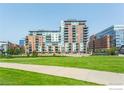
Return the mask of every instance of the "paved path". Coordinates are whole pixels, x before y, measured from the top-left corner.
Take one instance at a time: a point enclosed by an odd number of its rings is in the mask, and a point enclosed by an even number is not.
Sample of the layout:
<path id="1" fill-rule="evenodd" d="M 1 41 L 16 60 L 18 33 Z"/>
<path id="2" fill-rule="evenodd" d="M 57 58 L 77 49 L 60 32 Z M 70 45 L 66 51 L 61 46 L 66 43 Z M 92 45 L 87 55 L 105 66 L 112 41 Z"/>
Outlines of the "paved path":
<path id="1" fill-rule="evenodd" d="M 124 74 L 115 73 L 111 72 L 100 71 L 92 70 L 85 69 L 75 68 L 65 67 L 53 66 L 37 65 L 22 64 L 14 63 L 7 63 L 3 62 L 5 63 L 0 63 L 0 67 L 11 68 L 24 70 L 29 71 L 35 72 L 48 74 L 53 75 L 59 76 L 72 78 L 74 79 L 87 81 L 92 82 L 99 84 L 112 85 L 124 85 Z"/>

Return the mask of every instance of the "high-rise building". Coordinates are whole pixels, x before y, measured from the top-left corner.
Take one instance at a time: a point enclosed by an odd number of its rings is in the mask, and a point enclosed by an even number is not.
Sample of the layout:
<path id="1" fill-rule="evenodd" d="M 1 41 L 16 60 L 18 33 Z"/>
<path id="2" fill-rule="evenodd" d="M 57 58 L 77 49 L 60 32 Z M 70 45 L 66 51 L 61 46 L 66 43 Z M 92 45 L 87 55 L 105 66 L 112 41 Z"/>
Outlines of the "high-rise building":
<path id="1" fill-rule="evenodd" d="M 69 53 L 86 53 L 87 49 L 87 45 L 88 33 L 88 28 L 86 24 L 86 21 L 84 20 L 64 20 L 66 21 L 61 21 L 61 38 L 62 52 Z"/>
<path id="2" fill-rule="evenodd" d="M 25 42 L 25 40 L 23 39 L 21 40 L 19 40 L 19 46 L 22 47 L 24 46 Z"/>
<path id="3" fill-rule="evenodd" d="M 96 34 L 91 36 L 89 42 L 89 48 L 92 49 L 109 49 L 113 47 L 120 48 L 123 44 L 124 46 L 124 25 L 114 25 L 110 27 L 105 29 L 105 30 L 102 31 Z"/>
<path id="4" fill-rule="evenodd" d="M 88 30 L 88 27 L 86 25 L 86 21 L 84 20 L 66 20 L 61 22 L 60 30 L 59 31 L 47 30 L 31 31 L 29 31 L 29 35 L 27 37 L 26 35 L 25 43 L 26 47 L 24 48 L 26 48 L 26 52 L 29 52 L 30 53 L 34 51 L 41 53 L 86 53 L 87 49 Z"/>

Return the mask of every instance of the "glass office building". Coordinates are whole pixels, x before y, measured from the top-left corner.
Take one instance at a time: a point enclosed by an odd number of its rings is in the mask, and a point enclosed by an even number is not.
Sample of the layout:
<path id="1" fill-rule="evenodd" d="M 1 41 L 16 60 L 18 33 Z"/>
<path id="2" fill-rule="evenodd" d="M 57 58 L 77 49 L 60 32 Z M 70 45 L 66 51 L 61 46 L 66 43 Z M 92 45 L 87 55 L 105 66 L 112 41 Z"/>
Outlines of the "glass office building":
<path id="1" fill-rule="evenodd" d="M 23 40 L 19 40 L 19 46 L 24 46 L 25 44 L 25 40 L 21 39 Z"/>
<path id="2" fill-rule="evenodd" d="M 110 27 L 105 29 L 105 30 L 102 31 L 94 35 L 94 39 L 94 41 L 92 40 L 90 39 L 93 39 L 93 38 L 90 38 L 89 42 L 90 40 L 89 45 L 91 46 L 90 48 L 92 48 L 92 47 L 91 43 L 92 45 L 93 43 L 91 42 L 94 42 L 94 44 L 94 45 L 96 49 L 105 48 L 109 49 L 110 48 L 114 47 L 119 48 L 123 45 L 124 45 L 124 25 L 114 25 Z"/>

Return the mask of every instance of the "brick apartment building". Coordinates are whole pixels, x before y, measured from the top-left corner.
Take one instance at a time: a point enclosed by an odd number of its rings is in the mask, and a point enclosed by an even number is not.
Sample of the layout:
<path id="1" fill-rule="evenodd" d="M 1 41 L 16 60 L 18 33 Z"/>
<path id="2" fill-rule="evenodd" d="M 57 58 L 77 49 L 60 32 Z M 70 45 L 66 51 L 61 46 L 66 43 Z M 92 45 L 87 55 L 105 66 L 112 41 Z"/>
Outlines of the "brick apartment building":
<path id="1" fill-rule="evenodd" d="M 87 45 L 88 33 L 88 28 L 86 24 L 86 21 L 84 20 L 64 20 L 66 21 L 61 21 L 61 40 L 62 50 L 66 53 L 86 53 L 87 49 Z"/>
<path id="2" fill-rule="evenodd" d="M 49 31 L 45 30 L 33 31 L 29 31 L 29 35 L 27 37 L 26 35 L 25 44 L 26 52 L 33 53 L 31 52 L 36 51 L 40 53 L 86 53 L 87 49 L 88 30 L 88 27 L 86 25 L 86 21 L 84 20 L 64 20 L 66 21 L 61 21 L 61 23 L 60 30 L 58 31 L 51 31 L 53 30 Z"/>
<path id="3" fill-rule="evenodd" d="M 60 48 L 60 38 L 61 40 L 60 35 L 60 31 L 52 31 L 48 30 L 50 31 L 46 30 L 40 30 L 38 31 L 29 31 L 29 35 L 27 36 L 26 37 L 26 43 L 25 41 L 26 48 L 26 52 L 32 53 L 34 51 L 41 53 L 56 53 L 54 52 L 59 53 L 61 51 Z"/>

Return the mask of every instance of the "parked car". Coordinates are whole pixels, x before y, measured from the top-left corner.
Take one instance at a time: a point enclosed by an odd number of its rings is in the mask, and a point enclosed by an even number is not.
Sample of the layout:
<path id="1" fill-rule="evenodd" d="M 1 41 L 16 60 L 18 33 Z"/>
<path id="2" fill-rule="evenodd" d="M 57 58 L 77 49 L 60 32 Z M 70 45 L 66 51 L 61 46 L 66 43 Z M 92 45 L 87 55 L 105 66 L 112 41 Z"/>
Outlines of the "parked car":
<path id="1" fill-rule="evenodd" d="M 123 44 L 119 50 L 119 54 L 123 54 L 124 56 L 124 46 Z"/>

